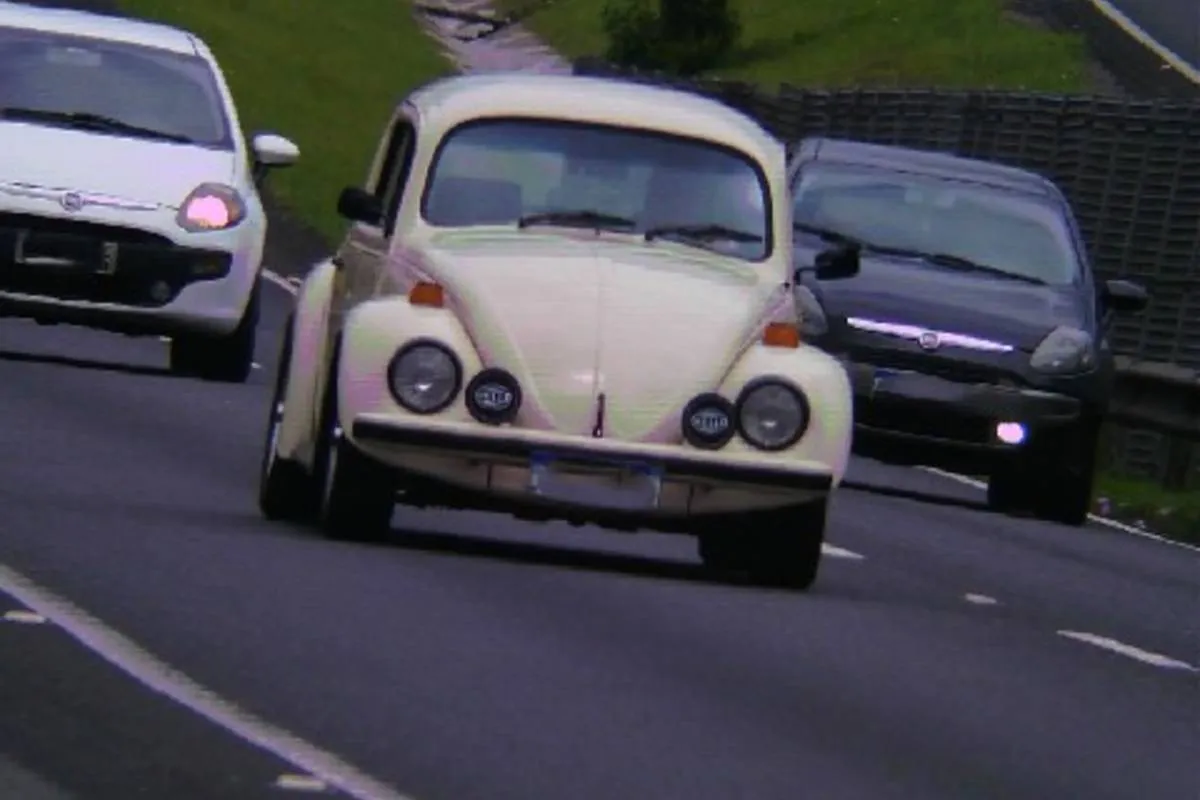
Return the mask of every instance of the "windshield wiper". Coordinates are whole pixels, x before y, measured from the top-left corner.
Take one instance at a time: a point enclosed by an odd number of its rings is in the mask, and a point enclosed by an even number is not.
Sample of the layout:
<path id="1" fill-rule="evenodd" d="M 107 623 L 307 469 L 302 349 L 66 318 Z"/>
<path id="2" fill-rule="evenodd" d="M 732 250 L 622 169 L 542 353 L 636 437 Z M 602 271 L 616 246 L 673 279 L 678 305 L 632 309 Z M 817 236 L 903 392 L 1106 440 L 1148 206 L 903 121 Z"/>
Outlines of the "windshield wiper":
<path id="1" fill-rule="evenodd" d="M 194 139 L 182 135 L 131 124 L 116 118 L 88 112 L 72 111 L 56 111 L 43 109 L 14 107 L 0 108 L 0 117 L 7 119 L 54 122 L 90 130 L 147 137 L 182 143 L 193 143 Z"/>
<path id="2" fill-rule="evenodd" d="M 962 271 L 986 274 L 1006 279 L 1030 283 L 1036 285 L 1047 285 L 1045 281 L 1035 277 L 1015 273 L 961 256 L 945 253 L 930 253 L 914 249 L 894 247 L 871 247 L 871 249 L 881 254 L 920 259 L 929 263 Z"/>
<path id="3" fill-rule="evenodd" d="M 674 224 L 659 226 L 646 230 L 644 234 L 645 241 L 650 241 L 661 236 L 675 234 L 698 240 L 714 240 L 721 239 L 746 243 L 763 242 L 763 236 L 717 224 Z"/>
<path id="4" fill-rule="evenodd" d="M 862 240 L 845 233 L 832 229 L 801 222 L 793 222 L 793 230 L 815 235 L 826 241 L 839 244 L 854 245 L 869 248 L 873 246 Z"/>
<path id="5" fill-rule="evenodd" d="M 537 224 L 554 224 L 575 227 L 593 228 L 598 230 L 609 229 L 627 229 L 636 227 L 636 221 L 628 218 L 588 209 L 566 209 L 532 213 L 520 217 L 517 222 L 518 228 L 524 228 Z"/>

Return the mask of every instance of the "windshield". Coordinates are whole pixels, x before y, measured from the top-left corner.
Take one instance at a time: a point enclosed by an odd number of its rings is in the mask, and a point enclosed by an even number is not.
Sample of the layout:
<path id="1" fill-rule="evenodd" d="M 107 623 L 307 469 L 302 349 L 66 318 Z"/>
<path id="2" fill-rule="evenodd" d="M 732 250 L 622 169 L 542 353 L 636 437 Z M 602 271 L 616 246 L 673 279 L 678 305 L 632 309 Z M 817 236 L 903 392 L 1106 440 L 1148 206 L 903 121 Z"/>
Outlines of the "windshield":
<path id="1" fill-rule="evenodd" d="M 681 242 L 753 261 L 766 259 L 771 252 L 770 205 L 764 176 L 753 158 L 710 142 L 618 127 L 545 120 L 498 119 L 472 122 L 454 129 L 442 142 L 429 175 L 422 204 L 422 215 L 432 226 L 455 227 L 490 224 L 558 224 L 601 228 Z"/>
<path id="2" fill-rule="evenodd" d="M 183 140 L 225 149 L 233 149 L 220 91 L 207 64 L 202 58 L 137 45 L 0 27 L 0 115 L 24 122 L 79 128 L 91 118 L 88 130 L 97 131 L 96 117 L 117 123 L 101 130 L 117 135 L 153 138 L 156 131 L 169 139 Z"/>
<path id="3" fill-rule="evenodd" d="M 817 162 L 804 167 L 793 190 L 793 219 L 801 228 L 796 234 L 797 245 L 814 235 L 801 229 L 806 226 L 842 233 L 873 245 L 964 259 L 1019 277 L 1055 285 L 1071 284 L 1077 276 L 1079 267 L 1074 241 L 1061 208 L 1050 200 L 1002 188 L 880 168 Z"/>

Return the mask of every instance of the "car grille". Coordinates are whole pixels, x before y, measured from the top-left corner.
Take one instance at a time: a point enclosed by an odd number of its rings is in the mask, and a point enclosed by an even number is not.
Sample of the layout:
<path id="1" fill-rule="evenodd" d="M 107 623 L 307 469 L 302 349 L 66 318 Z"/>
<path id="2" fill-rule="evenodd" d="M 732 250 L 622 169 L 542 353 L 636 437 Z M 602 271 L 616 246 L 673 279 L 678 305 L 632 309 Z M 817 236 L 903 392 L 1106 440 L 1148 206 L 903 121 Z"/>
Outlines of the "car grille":
<path id="1" fill-rule="evenodd" d="M 155 244 L 169 246 L 173 244 L 167 237 L 133 228 L 83 221 L 4 212 L 0 212 L 0 229 L 11 229 L 26 230 L 122 244 Z"/>
<path id="2" fill-rule="evenodd" d="M 856 398 L 854 405 L 854 424 L 883 430 L 972 444 L 986 444 L 991 442 L 993 423 L 986 419 L 951 413 L 942 408 L 930 411 L 918 404 L 882 402 Z"/>
<path id="3" fill-rule="evenodd" d="M 944 356 L 889 348 L 867 348 L 857 347 L 849 349 L 848 356 L 852 361 L 879 367 L 910 371 L 963 383 L 981 383 L 1013 386 L 1019 382 L 1016 376 L 997 364 L 982 364 L 961 358 L 952 358 Z"/>
<path id="4" fill-rule="evenodd" d="M 229 273 L 233 259 L 229 252 L 179 247 L 164 236 L 125 227 L 0 212 L 0 291 L 57 299 L 145 307 L 160 307 L 169 303 L 189 284 L 223 277 Z M 31 253 L 43 259 L 42 263 L 29 262 L 17 263 L 18 241 L 28 257 Z M 116 245 L 115 260 L 106 262 L 104 245 Z M 59 259 L 59 263 L 46 263 L 46 258 Z"/>

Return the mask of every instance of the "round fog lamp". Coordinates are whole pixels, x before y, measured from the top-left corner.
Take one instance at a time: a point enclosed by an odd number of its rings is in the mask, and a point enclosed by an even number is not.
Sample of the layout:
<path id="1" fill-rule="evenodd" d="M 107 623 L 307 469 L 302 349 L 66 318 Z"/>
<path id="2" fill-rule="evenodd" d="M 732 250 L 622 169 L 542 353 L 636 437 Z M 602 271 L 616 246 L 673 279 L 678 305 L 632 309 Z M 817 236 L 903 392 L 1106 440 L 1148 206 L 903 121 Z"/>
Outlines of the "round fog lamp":
<path id="1" fill-rule="evenodd" d="M 683 410 L 681 423 L 684 439 L 693 446 L 702 449 L 718 449 L 729 442 L 736 430 L 734 405 L 717 393 L 706 393 L 693 398 Z"/>
<path id="2" fill-rule="evenodd" d="M 465 403 L 470 414 L 477 420 L 485 424 L 498 425 L 513 422 L 520 408 L 522 399 L 521 388 L 515 377 L 503 369 L 497 368 L 487 368 L 478 373 L 468 384 L 465 394 Z"/>
<path id="3" fill-rule="evenodd" d="M 995 432 L 998 440 L 1007 445 L 1019 445 L 1024 442 L 1027 434 L 1025 427 L 1021 424 L 1016 422 L 1002 422 L 997 424 Z"/>

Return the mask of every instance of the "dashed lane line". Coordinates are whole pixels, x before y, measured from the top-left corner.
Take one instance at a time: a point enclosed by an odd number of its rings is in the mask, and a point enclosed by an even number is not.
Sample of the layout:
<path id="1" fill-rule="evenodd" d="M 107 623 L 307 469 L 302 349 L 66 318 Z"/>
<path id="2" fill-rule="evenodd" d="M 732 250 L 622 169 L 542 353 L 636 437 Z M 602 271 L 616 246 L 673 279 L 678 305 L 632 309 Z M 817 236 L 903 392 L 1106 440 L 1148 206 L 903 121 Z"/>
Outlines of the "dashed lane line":
<path id="1" fill-rule="evenodd" d="M 1160 654 L 1144 650 L 1108 637 L 1104 637 L 1093 633 L 1065 630 L 1058 630 L 1058 635 L 1098 647 L 1156 667 L 1180 670 L 1190 672 L 1200 672 L 1200 668 L 1179 660 Z"/>

